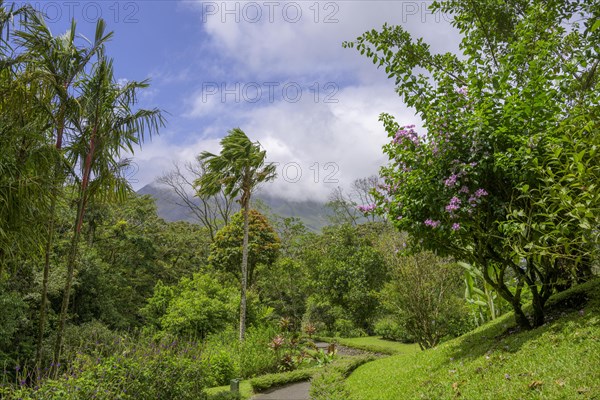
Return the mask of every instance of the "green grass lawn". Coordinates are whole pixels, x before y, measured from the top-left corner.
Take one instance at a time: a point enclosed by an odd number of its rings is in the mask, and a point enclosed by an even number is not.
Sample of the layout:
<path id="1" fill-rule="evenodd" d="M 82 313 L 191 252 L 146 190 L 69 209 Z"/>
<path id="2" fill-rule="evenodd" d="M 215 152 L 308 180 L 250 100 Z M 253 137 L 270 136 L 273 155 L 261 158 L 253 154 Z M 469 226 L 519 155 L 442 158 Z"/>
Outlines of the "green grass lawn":
<path id="1" fill-rule="evenodd" d="M 418 344 L 407 344 L 383 339 L 375 336 L 370 337 L 348 338 L 321 338 L 327 341 L 334 341 L 344 346 L 356 348 L 378 353 L 391 354 L 398 354 L 413 353 L 420 350 Z"/>
<path id="2" fill-rule="evenodd" d="M 554 299 L 548 316 L 555 319 L 534 330 L 515 333 L 506 332 L 514 325 L 513 317 L 510 313 L 468 334 L 427 351 L 392 356 L 363 365 L 348 377 L 345 385 L 355 400 L 442 399 L 600 399 L 600 279 L 564 293 Z"/>

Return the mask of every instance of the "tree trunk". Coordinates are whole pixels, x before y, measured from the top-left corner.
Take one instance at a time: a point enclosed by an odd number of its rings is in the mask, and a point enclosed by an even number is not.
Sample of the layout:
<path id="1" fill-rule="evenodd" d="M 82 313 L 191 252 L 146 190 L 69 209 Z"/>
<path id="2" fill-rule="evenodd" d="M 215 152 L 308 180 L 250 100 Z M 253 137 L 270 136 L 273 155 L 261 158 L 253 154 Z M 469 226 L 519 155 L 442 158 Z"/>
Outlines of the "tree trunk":
<path id="1" fill-rule="evenodd" d="M 50 219 L 48 225 L 48 237 L 45 250 L 45 257 L 42 288 L 40 311 L 38 326 L 38 333 L 36 355 L 35 363 L 37 370 L 41 370 L 43 340 L 47 315 L 47 299 L 50 259 L 53 243 L 53 236 L 55 227 L 56 213 L 56 205 L 58 194 L 58 186 L 61 184 L 59 175 L 61 166 L 58 158 L 54 166 L 53 176 L 54 184 L 52 188 L 52 195 L 50 209 Z M 65 106 L 61 105 L 58 115 L 59 124 L 57 128 L 57 132 L 55 148 L 60 154 L 64 132 L 65 121 Z M 67 89 L 65 84 L 65 90 Z"/>
<path id="2" fill-rule="evenodd" d="M 50 215 L 50 220 L 48 224 L 48 236 L 45 249 L 45 260 L 43 272 L 43 278 L 40 309 L 38 327 L 38 333 L 36 355 L 35 363 L 37 370 L 41 370 L 43 341 L 47 316 L 47 299 L 50 259 L 52 250 L 55 221 L 56 198 L 54 195 L 51 200 Z"/>
<path id="3" fill-rule="evenodd" d="M 240 313 L 240 326 L 239 337 L 240 341 L 244 341 L 246 326 L 246 296 L 247 284 L 248 262 L 248 253 L 249 231 L 248 211 L 249 201 L 246 201 L 242 208 L 244 223 L 243 245 L 242 254 L 241 279 L 241 290 Z"/>
<path id="4" fill-rule="evenodd" d="M 516 323 L 522 328 L 527 330 L 531 329 L 531 325 L 527 317 L 523 311 L 522 308 L 520 301 L 516 303 L 512 303 Z"/>
<path id="5" fill-rule="evenodd" d="M 74 271 L 77 255 L 77 250 L 85 213 L 88 191 L 88 187 L 90 179 L 93 160 L 95 150 L 96 128 L 91 134 L 89 151 L 86 156 L 79 194 L 79 199 L 77 205 L 77 214 L 72 238 L 70 251 L 67 263 L 67 278 L 64 290 L 58 329 L 54 352 L 54 360 L 52 368 L 52 372 L 57 376 L 63 339 L 72 284 L 74 275 Z"/>
<path id="6" fill-rule="evenodd" d="M 505 284 L 502 278 L 498 278 L 495 282 L 490 275 L 486 265 L 482 263 L 482 271 L 484 279 L 500 296 L 510 303 L 513 309 L 516 323 L 523 329 L 531 329 L 531 325 L 528 319 L 522 310 L 521 297 L 520 298 L 521 291 L 522 279 L 518 284 L 517 289 L 514 295 Z"/>
<path id="7" fill-rule="evenodd" d="M 64 329 L 66 322 L 68 307 L 69 306 L 70 294 L 74 276 L 74 271 L 77 254 L 77 249 L 79 241 L 81 228 L 81 221 L 83 221 L 83 206 L 84 202 L 82 197 L 78 203 L 77 216 L 73 234 L 70 245 L 70 250 L 67 263 L 67 275 L 61 308 L 59 324 L 57 331 L 57 336 L 55 344 L 53 361 L 52 366 L 52 375 L 57 376 L 64 334 Z"/>
<path id="8" fill-rule="evenodd" d="M 533 322 L 533 327 L 538 327 L 544 324 L 545 320 L 545 312 L 544 308 L 545 302 L 543 295 L 539 292 L 537 287 L 534 285 L 529 289 L 532 293 Z"/>

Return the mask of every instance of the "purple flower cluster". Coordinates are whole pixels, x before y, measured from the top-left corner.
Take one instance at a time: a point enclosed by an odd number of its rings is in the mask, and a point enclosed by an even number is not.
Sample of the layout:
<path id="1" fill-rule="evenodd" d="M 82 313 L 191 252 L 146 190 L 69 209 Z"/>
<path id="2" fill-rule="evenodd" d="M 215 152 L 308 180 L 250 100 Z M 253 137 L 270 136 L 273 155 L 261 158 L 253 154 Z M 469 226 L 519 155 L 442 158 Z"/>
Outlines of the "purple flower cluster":
<path id="1" fill-rule="evenodd" d="M 451 228 L 454 231 L 458 231 L 460 228 L 460 224 L 458 223 L 454 223 Z"/>
<path id="2" fill-rule="evenodd" d="M 376 206 L 375 204 L 368 204 L 370 205 L 362 206 L 364 205 L 357 206 L 357 208 L 360 212 L 367 213 L 373 212 L 375 210 Z"/>
<path id="3" fill-rule="evenodd" d="M 457 93 L 463 95 L 463 96 L 467 96 L 468 94 L 467 88 L 465 87 L 461 87 L 456 90 Z"/>
<path id="4" fill-rule="evenodd" d="M 449 203 L 445 208 L 447 212 L 452 213 L 453 213 L 459 209 L 461 204 L 461 200 L 458 197 L 454 196 L 450 201 Z"/>
<path id="5" fill-rule="evenodd" d="M 458 177 L 458 175 L 454 174 L 450 175 L 444 182 L 444 183 L 446 187 L 453 187 L 456 185 Z"/>
<path id="6" fill-rule="evenodd" d="M 414 130 L 415 125 L 408 125 L 403 128 L 398 130 L 393 140 L 393 144 L 400 144 L 405 138 L 409 140 L 416 145 L 420 144 L 419 143 L 419 138 L 417 134 Z"/>
<path id="7" fill-rule="evenodd" d="M 488 195 L 488 193 L 485 189 L 481 188 L 477 190 L 476 190 L 473 196 L 470 197 L 469 200 L 468 200 L 471 205 L 474 206 L 480 198 Z"/>
<path id="8" fill-rule="evenodd" d="M 432 228 L 436 228 L 440 225 L 440 221 L 428 219 L 424 221 L 424 223 L 425 225 L 430 227 Z"/>

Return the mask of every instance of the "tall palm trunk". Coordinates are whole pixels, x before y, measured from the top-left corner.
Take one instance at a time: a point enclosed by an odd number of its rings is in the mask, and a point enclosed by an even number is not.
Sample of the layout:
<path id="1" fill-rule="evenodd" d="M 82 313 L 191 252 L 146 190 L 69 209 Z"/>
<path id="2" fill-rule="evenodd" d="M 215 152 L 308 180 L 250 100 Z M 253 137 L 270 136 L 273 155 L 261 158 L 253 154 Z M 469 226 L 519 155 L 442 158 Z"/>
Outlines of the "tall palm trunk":
<path id="1" fill-rule="evenodd" d="M 58 186 L 61 184 L 60 179 L 60 159 L 56 159 L 52 176 L 53 181 L 49 220 L 48 225 L 48 234 L 45 249 L 45 255 L 40 309 L 39 316 L 36 355 L 35 363 L 37 370 L 41 370 L 43 341 L 47 316 L 47 298 L 49 275 L 50 261 L 53 244 L 56 215 L 56 205 L 58 194 Z M 59 153 L 62 148 L 62 143 L 64 132 L 65 105 L 61 105 L 59 113 L 59 125 L 57 131 L 56 143 L 55 148 Z"/>
<path id="2" fill-rule="evenodd" d="M 228 196 L 235 197 L 241 192 L 240 203 L 244 220 L 241 277 L 240 326 L 239 337 L 240 341 L 244 341 L 246 326 L 246 296 L 248 281 L 249 216 L 248 215 L 252 191 L 261 183 L 274 179 L 276 175 L 275 164 L 264 165 L 266 152 L 260 148 L 260 144 L 251 142 L 241 129 L 235 127 L 221 142 L 222 150 L 218 156 L 209 152 L 202 152 L 198 159 L 206 163 L 206 172 L 195 183 L 199 188 L 199 194 L 205 196 L 214 196 L 221 192 Z"/>
<path id="3" fill-rule="evenodd" d="M 241 290 L 240 313 L 240 326 L 239 337 L 240 341 L 244 341 L 245 336 L 246 324 L 247 294 L 248 262 L 248 253 L 249 231 L 249 220 L 248 216 L 249 198 L 247 198 L 242 206 L 242 210 L 244 221 L 243 246 L 242 252 L 241 281 Z"/>
<path id="4" fill-rule="evenodd" d="M 87 191 L 91 174 L 92 162 L 94 155 L 96 135 L 96 128 L 91 135 L 89 152 L 86 156 L 83 175 L 81 182 L 77 207 L 77 212 L 72 239 L 70 245 L 70 250 L 67 262 L 67 275 L 63 297 L 54 351 L 53 370 L 53 375 L 57 376 L 64 334 L 64 327 L 65 327 L 73 279 L 79 241 L 84 218 L 87 200 Z"/>
<path id="5" fill-rule="evenodd" d="M 52 366 L 55 377 L 58 371 L 58 370 L 64 333 L 64 327 L 66 323 L 66 319 L 74 273 L 74 268 L 77 255 L 77 249 L 81 231 L 79 221 L 83 221 L 83 195 L 78 202 L 77 211 L 77 219 L 70 245 L 70 249 L 67 264 L 67 277 L 64 291 L 58 328 L 54 351 L 54 358 Z"/>
<path id="6" fill-rule="evenodd" d="M 40 309 L 39 311 L 38 332 L 35 363 L 37 370 L 41 370 L 43 341 L 47 316 L 47 298 L 49 275 L 49 271 L 50 261 L 53 244 L 53 240 L 55 225 L 56 198 L 53 194 L 51 201 L 50 210 L 50 219 L 48 223 L 48 234 L 45 249 L 45 260 L 43 272 L 43 278 Z"/>

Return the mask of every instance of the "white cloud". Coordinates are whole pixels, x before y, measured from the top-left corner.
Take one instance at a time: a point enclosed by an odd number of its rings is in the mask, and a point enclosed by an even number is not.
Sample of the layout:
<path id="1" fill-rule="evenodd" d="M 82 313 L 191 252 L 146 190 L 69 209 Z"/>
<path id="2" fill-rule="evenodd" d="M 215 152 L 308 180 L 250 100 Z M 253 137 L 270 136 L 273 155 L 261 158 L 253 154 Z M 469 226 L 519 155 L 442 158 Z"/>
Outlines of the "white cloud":
<path id="1" fill-rule="evenodd" d="M 268 162 L 277 162 L 278 179 L 274 182 L 263 186 L 265 192 L 289 199 L 302 200 L 313 199 L 326 200 L 332 189 L 338 186 L 347 187 L 354 179 L 375 174 L 386 161 L 380 148 L 388 139 L 378 117 L 380 113 L 385 111 L 397 116 L 401 123 L 414 123 L 416 117 L 404 109 L 400 100 L 391 87 L 385 85 L 368 87 L 355 86 L 342 89 L 337 95 L 337 103 L 314 102 L 309 96 L 296 104 L 282 101 L 257 108 L 247 108 L 237 116 L 239 125 L 252 140 L 258 140 L 267 151 Z M 141 171 L 147 171 L 138 180 L 146 182 L 148 177 L 171 169 L 174 161 L 184 162 L 193 160 L 197 154 L 204 150 L 219 152 L 219 139 L 206 139 L 214 136 L 214 132 L 205 131 L 193 137 L 188 137 L 188 144 L 174 145 L 169 136 L 160 137 L 147 145 L 136 159 Z"/>
<path id="2" fill-rule="evenodd" d="M 366 31 L 379 28 L 385 23 L 401 25 L 416 37 L 424 37 L 438 51 L 455 50 L 457 33 L 450 25 L 447 16 L 429 14 L 427 7 L 431 2 L 400 1 L 274 2 L 250 2 L 233 1 L 229 2 L 201 2 L 195 3 L 207 33 L 212 37 L 215 51 L 236 63 L 248 74 L 265 76 L 271 74 L 295 75 L 309 72 L 318 73 L 334 73 L 355 68 L 357 56 L 355 51 L 341 49 L 342 41 L 352 40 Z M 256 13 L 257 9 L 262 11 L 259 19 Z"/>
<path id="3" fill-rule="evenodd" d="M 202 54 L 206 54 L 198 68 L 204 74 L 191 74 L 189 65 L 175 79 L 187 79 L 189 90 L 183 94 L 184 108 L 175 115 L 200 129 L 192 128 L 193 134 L 184 134 L 184 130 L 161 137 L 145 147 L 136 159 L 140 167 L 140 186 L 171 167 L 173 161 L 191 161 L 202 150 L 219 151 L 218 141 L 231 128 L 239 126 L 254 140 L 259 140 L 266 150 L 269 161 L 278 162 L 278 180 L 264 186 L 263 190 L 286 198 L 300 200 L 313 199 L 326 200 L 332 189 L 338 186 L 347 187 L 355 179 L 375 174 L 386 161 L 381 148 L 388 139 L 378 117 L 381 111 L 396 115 L 400 124 L 420 123 L 413 111 L 406 108 L 394 90 L 394 84 L 366 58 L 354 50 L 341 48 L 341 42 L 355 38 L 370 29 L 378 29 L 386 22 L 403 25 L 415 37 L 425 37 L 435 51 L 457 51 L 458 35 L 444 17 L 429 14 L 425 7 L 430 2 L 388 1 L 342 1 L 338 2 L 277 2 L 270 22 L 267 6 L 262 2 L 198 2 L 180 3 L 196 11 L 207 37 L 202 40 Z M 302 87 L 303 95 L 299 102 L 286 101 L 281 91 L 285 83 L 296 82 Z M 261 87 L 263 99 L 254 103 L 243 92 L 243 85 L 256 83 Z M 275 99 L 264 100 L 270 95 L 264 83 L 278 81 Z M 262 4 L 260 21 L 248 22 L 258 15 L 251 9 Z M 302 18 L 292 24 L 294 9 L 300 7 Z M 315 101 L 315 96 L 314 82 L 319 84 L 319 98 Z M 336 90 L 326 90 L 324 84 L 332 82 Z M 339 20 L 334 23 L 324 23 L 326 16 Z M 336 102 L 324 102 L 328 93 Z M 225 96 L 221 85 L 225 86 L 231 93 Z M 229 13 L 222 8 L 228 6 Z"/>

